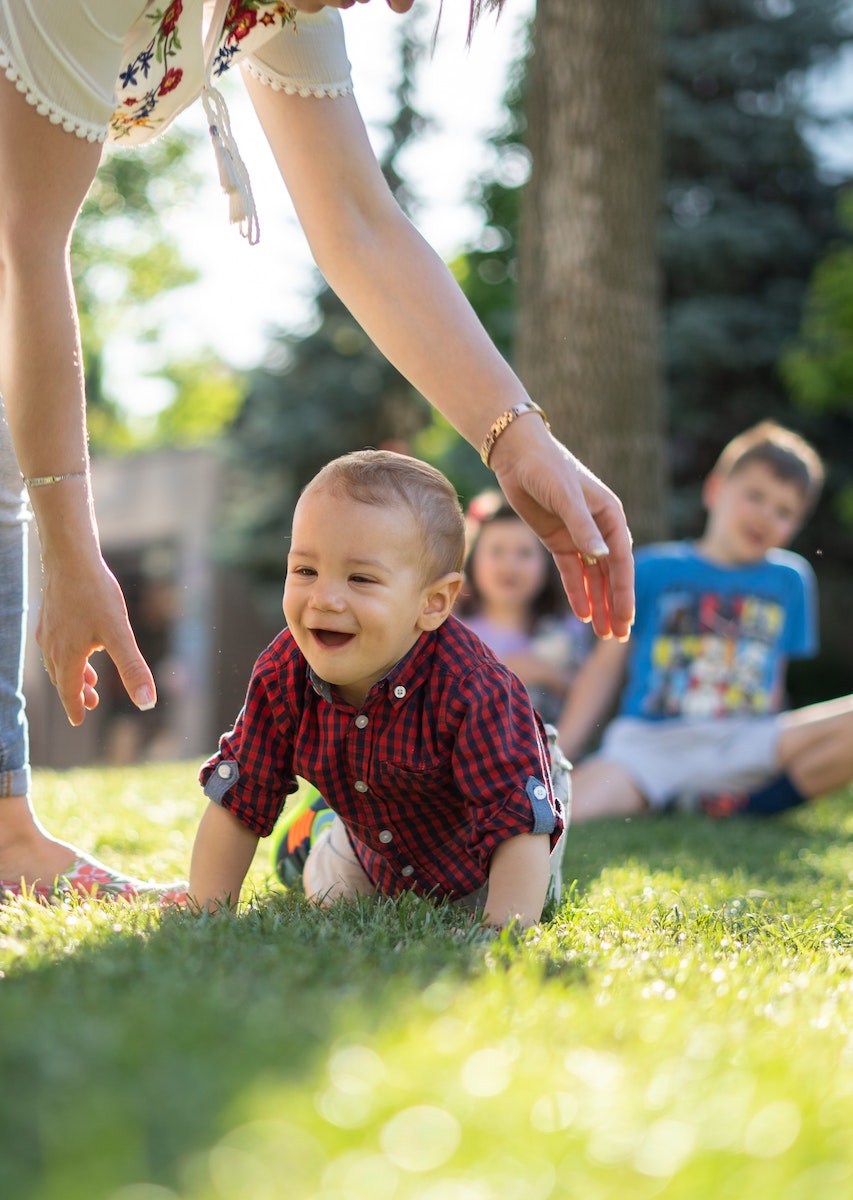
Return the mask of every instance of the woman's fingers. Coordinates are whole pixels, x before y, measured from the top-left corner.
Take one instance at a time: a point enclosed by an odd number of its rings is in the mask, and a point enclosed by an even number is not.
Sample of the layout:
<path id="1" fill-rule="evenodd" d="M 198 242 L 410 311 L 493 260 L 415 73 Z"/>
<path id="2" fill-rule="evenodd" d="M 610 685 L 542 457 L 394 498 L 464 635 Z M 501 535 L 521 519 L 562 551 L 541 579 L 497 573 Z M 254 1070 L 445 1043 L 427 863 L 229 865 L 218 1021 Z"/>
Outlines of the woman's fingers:
<path id="1" fill-rule="evenodd" d="M 156 705 L 156 689 L 152 674 L 139 649 L 128 620 L 126 608 L 119 586 L 102 561 L 94 576 L 87 572 L 72 578 L 55 570 L 47 573 L 36 634 L 46 668 L 72 725 L 81 725 L 86 711 L 96 708 L 99 702 L 97 687 L 98 677 L 89 657 L 98 650 L 104 650 L 112 659 L 131 700 L 143 712 Z"/>
<path id="2" fill-rule="evenodd" d="M 543 439 L 540 424 L 531 421 L 518 439 L 512 457 L 506 455 L 496 467 L 499 481 L 512 506 L 533 529 L 553 555 L 572 609 L 582 620 L 591 620 L 597 636 L 624 639 L 629 635 L 634 615 L 634 578 L 630 536 L 620 502 L 614 494 L 553 438 Z"/>

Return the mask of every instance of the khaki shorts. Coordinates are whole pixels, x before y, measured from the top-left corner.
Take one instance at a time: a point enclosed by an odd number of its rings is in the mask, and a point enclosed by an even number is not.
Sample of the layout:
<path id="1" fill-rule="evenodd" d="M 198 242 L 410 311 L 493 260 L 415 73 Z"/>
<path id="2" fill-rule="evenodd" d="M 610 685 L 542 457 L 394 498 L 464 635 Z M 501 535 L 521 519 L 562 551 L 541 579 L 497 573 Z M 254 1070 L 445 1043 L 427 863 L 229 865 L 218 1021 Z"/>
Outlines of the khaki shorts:
<path id="1" fill-rule="evenodd" d="M 335 816 L 327 828 L 323 831 L 310 851 L 304 867 L 303 882 L 306 896 L 327 905 L 340 898 L 350 899 L 360 895 L 371 896 L 376 895 L 377 891 L 358 861 L 340 818 Z M 483 888 L 453 903 L 458 906 L 471 909 L 484 906 L 487 888 Z"/>

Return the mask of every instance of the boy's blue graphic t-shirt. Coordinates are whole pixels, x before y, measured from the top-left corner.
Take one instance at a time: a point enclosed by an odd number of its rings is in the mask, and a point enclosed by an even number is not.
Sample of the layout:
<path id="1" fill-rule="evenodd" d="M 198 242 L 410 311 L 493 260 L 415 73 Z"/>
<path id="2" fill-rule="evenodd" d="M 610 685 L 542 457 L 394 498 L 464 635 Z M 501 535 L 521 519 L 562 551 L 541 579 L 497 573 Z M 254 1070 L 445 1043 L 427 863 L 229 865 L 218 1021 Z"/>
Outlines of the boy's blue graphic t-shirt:
<path id="1" fill-rule="evenodd" d="M 722 566 L 702 557 L 691 542 L 676 542 L 646 546 L 635 553 L 637 615 L 620 715 L 656 720 L 676 718 L 718 718 L 736 715 L 765 715 L 783 708 L 785 667 L 788 659 L 812 657 L 817 651 L 816 583 L 812 568 L 800 555 L 776 549 L 759 562 L 742 566 Z"/>

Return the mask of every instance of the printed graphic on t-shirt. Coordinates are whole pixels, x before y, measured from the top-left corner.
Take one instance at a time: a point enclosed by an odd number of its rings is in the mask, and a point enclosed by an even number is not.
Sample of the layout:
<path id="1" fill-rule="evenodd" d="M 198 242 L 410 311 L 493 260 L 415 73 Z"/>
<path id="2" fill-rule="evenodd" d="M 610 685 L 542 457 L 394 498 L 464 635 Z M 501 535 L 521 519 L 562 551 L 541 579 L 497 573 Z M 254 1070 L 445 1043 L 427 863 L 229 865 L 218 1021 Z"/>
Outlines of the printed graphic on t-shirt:
<path id="1" fill-rule="evenodd" d="M 643 715 L 654 717 L 721 717 L 739 714 L 757 715 L 775 711 L 775 671 L 778 660 L 778 643 L 783 631 L 785 611 L 782 605 L 754 594 L 736 595 L 683 590 L 664 592 L 658 599 L 657 630 L 651 649 L 651 677 L 643 707 Z"/>

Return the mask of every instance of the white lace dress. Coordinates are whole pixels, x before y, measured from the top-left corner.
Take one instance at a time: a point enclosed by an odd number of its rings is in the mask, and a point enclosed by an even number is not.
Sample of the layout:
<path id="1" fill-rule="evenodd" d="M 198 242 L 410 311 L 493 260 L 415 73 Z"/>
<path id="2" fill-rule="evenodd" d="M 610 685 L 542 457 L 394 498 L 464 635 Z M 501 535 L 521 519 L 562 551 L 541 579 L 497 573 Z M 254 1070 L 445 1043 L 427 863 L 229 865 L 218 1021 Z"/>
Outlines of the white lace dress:
<path id="1" fill-rule="evenodd" d="M 17 0 L 0 0 L 0 68 L 37 111 L 62 128 L 90 141 L 138 145 L 160 134 L 182 110 L 200 96 L 205 105 L 226 191 L 229 177 L 245 206 L 254 210 L 245 170 L 231 138 L 227 110 L 215 84 L 218 78 L 237 63 L 271 87 L 306 96 L 338 96 L 352 91 L 340 14 L 328 7 L 315 14 L 302 14 L 281 0 Z"/>

